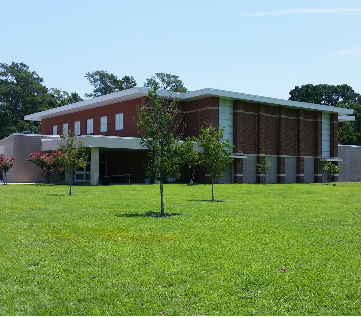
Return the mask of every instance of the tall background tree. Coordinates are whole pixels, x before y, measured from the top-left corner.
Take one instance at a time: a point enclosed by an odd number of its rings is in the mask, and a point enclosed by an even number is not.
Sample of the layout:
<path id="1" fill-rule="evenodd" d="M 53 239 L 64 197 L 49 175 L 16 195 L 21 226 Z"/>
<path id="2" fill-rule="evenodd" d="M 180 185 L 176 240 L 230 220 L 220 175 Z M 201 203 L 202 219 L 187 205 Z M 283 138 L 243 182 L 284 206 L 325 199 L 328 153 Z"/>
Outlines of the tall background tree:
<path id="1" fill-rule="evenodd" d="M 339 85 L 317 84 L 319 85 L 305 84 L 307 85 L 297 86 L 289 92 L 290 95 L 289 100 L 303 102 L 348 108 L 353 109 L 355 117 L 355 122 L 345 122 L 339 124 L 339 144 L 352 144 L 361 145 L 361 95 L 353 90 L 353 88 L 346 84 Z"/>
<path id="2" fill-rule="evenodd" d="M 156 85 L 160 90 L 164 90 L 183 93 L 187 92 L 187 90 L 184 86 L 183 81 L 179 79 L 179 76 L 174 75 L 166 73 L 155 73 L 155 75 L 149 78 L 148 77 L 144 83 L 144 86 L 152 88 Z"/>
<path id="3" fill-rule="evenodd" d="M 160 216 L 165 216 L 163 182 L 168 178 L 177 178 L 180 174 L 179 169 L 183 165 L 182 152 L 182 145 L 179 141 L 179 137 L 176 134 L 177 128 L 175 123 L 177 122 L 177 116 L 179 112 L 177 107 L 178 101 L 177 99 L 159 97 L 157 94 L 157 84 L 148 92 L 148 103 L 141 107 L 137 107 L 138 116 L 137 125 L 141 133 L 141 139 L 140 143 L 144 148 L 148 149 L 147 155 L 148 159 L 147 168 L 147 176 L 151 179 L 156 180 L 160 182 L 161 212 Z"/>
<path id="4" fill-rule="evenodd" d="M 43 84 L 43 79 L 34 72 L 29 70 L 29 68 L 25 63 L 11 63 L 13 64 L 0 63 L 0 140 L 13 133 L 18 133 L 22 131 L 33 131 L 37 133 L 41 130 L 38 122 L 28 121 L 24 121 L 24 116 L 33 113 L 55 107 L 56 103 L 52 97 L 48 94 L 48 90 Z"/>
<path id="5" fill-rule="evenodd" d="M 19 133 L 23 131 L 32 131 L 35 133 L 40 133 L 40 123 L 32 121 L 25 121 L 24 116 L 37 112 L 64 105 L 76 102 L 82 100 L 76 92 L 70 93 L 54 88 L 49 90 L 43 83 L 43 79 L 35 72 L 30 70 L 26 64 L 13 62 L 10 64 L 0 63 L 0 140 L 14 133 Z"/>
<path id="6" fill-rule="evenodd" d="M 340 103 L 347 105 L 360 101 L 360 94 L 356 93 L 353 88 L 346 84 L 338 85 L 319 84 L 317 85 L 308 84 L 300 86 L 302 87 L 297 86 L 289 92 L 290 95 L 289 100 L 303 102 L 325 105 L 331 106 L 335 106 Z"/>
<path id="7" fill-rule="evenodd" d="M 69 93 L 60 89 L 55 88 L 51 88 L 49 91 L 50 96 L 53 97 L 56 102 L 56 107 L 57 107 L 74 103 L 84 100 L 75 92 Z"/>
<path id="8" fill-rule="evenodd" d="M 85 97 L 91 98 L 100 96 L 108 94 L 119 91 L 125 90 L 136 86 L 137 84 L 135 80 L 132 76 L 128 76 L 126 75 L 119 79 L 118 76 L 112 73 L 109 73 L 103 70 L 98 71 L 86 73 L 85 77 L 89 80 L 90 84 L 94 87 L 93 92 L 89 94 L 85 94 Z"/>

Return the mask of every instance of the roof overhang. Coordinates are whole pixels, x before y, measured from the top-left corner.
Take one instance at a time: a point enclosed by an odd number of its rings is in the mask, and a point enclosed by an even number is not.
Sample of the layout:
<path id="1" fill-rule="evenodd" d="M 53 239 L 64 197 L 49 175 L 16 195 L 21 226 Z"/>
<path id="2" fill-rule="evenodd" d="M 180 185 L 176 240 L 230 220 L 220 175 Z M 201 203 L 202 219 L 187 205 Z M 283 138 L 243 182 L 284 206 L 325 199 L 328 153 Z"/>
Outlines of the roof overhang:
<path id="1" fill-rule="evenodd" d="M 149 88 L 138 87 L 101 96 L 67 105 L 62 106 L 44 111 L 28 115 L 24 117 L 25 120 L 38 121 L 44 119 L 76 112 L 108 105 L 147 96 Z"/>
<path id="2" fill-rule="evenodd" d="M 195 100 L 208 97 L 217 97 L 232 100 L 241 100 L 254 103 L 262 103 L 277 106 L 283 106 L 334 113 L 338 113 L 340 115 L 352 115 L 354 110 L 344 108 L 315 104 L 286 100 L 247 94 L 215 89 L 206 88 L 200 90 L 192 91 L 185 93 L 179 93 L 164 91 L 157 91 L 158 96 L 172 98 L 176 97 L 181 101 L 186 101 Z M 67 105 L 28 115 L 24 117 L 25 120 L 40 121 L 44 119 L 89 109 L 103 106 L 147 96 L 150 88 L 142 87 L 135 87 L 122 91 L 113 93 Z"/>
<path id="3" fill-rule="evenodd" d="M 351 116 L 339 115 L 338 118 L 338 122 L 354 121 L 355 121 L 355 116 Z"/>
<path id="4" fill-rule="evenodd" d="M 320 161 L 322 162 L 331 161 L 335 161 L 339 162 L 344 160 L 343 159 L 339 157 L 320 157 Z"/>
<path id="5" fill-rule="evenodd" d="M 344 108 L 324 105 L 293 101 L 280 99 L 261 96 L 241 93 L 222 90 L 215 89 L 211 89 L 207 88 L 207 89 L 198 90 L 190 92 L 184 93 L 180 100 L 188 100 L 197 99 L 214 96 L 227 99 L 234 100 L 241 100 L 250 102 L 261 103 L 267 104 L 275 106 L 282 106 L 321 111 L 336 113 L 340 115 L 352 115 L 354 110 Z"/>

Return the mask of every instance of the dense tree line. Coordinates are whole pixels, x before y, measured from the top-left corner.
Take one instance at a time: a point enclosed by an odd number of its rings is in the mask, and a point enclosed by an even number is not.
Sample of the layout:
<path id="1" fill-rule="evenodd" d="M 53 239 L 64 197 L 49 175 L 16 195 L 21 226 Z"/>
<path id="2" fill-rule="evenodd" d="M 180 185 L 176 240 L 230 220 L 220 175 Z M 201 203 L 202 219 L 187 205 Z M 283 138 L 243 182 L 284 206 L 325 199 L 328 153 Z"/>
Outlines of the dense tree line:
<path id="1" fill-rule="evenodd" d="M 290 95 L 289 100 L 303 102 L 332 106 L 354 109 L 355 122 L 347 122 L 339 123 L 339 144 L 350 144 L 361 145 L 361 95 L 355 92 L 353 88 L 346 84 L 338 85 L 319 84 L 317 85 L 307 84 L 300 87 L 297 86 L 289 92 Z"/>

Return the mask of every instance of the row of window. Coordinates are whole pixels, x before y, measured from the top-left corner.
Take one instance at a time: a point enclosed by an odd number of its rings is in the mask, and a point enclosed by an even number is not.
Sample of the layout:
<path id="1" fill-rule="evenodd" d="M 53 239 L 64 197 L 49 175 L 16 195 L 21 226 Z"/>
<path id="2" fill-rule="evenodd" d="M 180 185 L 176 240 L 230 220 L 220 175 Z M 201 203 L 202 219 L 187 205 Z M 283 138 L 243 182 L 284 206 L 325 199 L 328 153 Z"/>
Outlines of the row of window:
<path id="1" fill-rule="evenodd" d="M 119 113 L 115 115 L 115 130 L 122 130 L 123 128 L 123 113 Z M 100 118 L 100 132 L 107 132 L 108 128 L 108 120 L 107 116 L 104 116 Z M 93 118 L 89 119 L 87 119 L 86 124 L 86 134 L 93 134 Z M 76 135 L 80 135 L 80 121 L 75 121 L 74 124 L 74 132 L 72 132 Z M 69 128 L 68 123 L 64 123 L 62 129 L 62 134 L 65 135 L 69 133 Z M 58 125 L 54 125 L 53 128 L 53 135 L 58 135 Z"/>

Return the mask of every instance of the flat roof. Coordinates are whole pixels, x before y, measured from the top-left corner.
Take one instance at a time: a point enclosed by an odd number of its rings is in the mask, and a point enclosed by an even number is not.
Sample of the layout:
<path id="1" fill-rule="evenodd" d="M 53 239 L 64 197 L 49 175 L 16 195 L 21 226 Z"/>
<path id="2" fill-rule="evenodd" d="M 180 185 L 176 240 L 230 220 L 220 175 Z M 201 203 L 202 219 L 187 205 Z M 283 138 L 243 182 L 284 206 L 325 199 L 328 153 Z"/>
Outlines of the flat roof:
<path id="1" fill-rule="evenodd" d="M 176 97 L 181 101 L 187 101 L 210 97 L 217 97 L 232 100 L 240 100 L 267 104 L 275 106 L 283 106 L 328 112 L 337 113 L 340 115 L 352 115 L 354 110 L 338 107 L 330 106 L 293 101 L 267 97 L 216 89 L 206 88 L 205 89 L 197 90 L 184 93 L 178 93 L 166 91 L 158 91 L 157 94 L 163 97 Z M 138 98 L 148 96 L 148 92 L 151 88 L 141 87 L 136 87 L 113 93 L 67 105 L 62 106 L 28 115 L 24 117 L 25 120 L 38 121 L 44 119 L 71 113 L 112 104 Z"/>

